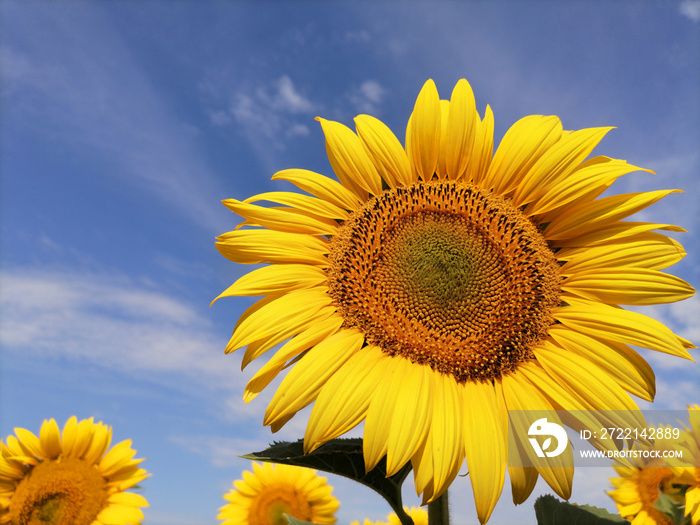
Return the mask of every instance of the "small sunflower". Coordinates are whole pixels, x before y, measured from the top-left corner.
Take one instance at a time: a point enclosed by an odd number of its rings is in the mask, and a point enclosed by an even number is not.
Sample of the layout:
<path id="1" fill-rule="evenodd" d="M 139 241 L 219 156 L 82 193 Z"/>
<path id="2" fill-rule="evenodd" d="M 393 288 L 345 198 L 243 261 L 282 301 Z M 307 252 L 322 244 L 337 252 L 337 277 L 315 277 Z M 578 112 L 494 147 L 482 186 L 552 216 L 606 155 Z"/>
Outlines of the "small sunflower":
<path id="1" fill-rule="evenodd" d="M 412 518 L 414 525 L 428 525 L 428 511 L 421 507 L 404 507 L 405 512 Z M 380 521 L 374 522 L 368 519 L 365 519 L 362 525 L 401 525 L 401 522 L 396 513 L 390 513 L 387 517 L 386 521 Z M 360 525 L 359 521 L 354 521 L 349 525 Z"/>
<path id="2" fill-rule="evenodd" d="M 326 482 L 326 478 L 317 475 L 315 470 L 280 464 L 265 464 L 252 463 L 253 471 L 243 471 L 243 479 L 234 481 L 234 488 L 223 496 L 229 502 L 221 508 L 217 518 L 223 521 L 222 525 L 285 525 L 289 522 L 284 515 L 290 515 L 300 520 L 321 525 L 336 523 L 335 513 L 339 507 L 339 502 L 332 494 L 332 487 Z"/>
<path id="3" fill-rule="evenodd" d="M 325 134 L 327 155 L 339 182 L 303 168 L 280 171 L 272 179 L 291 182 L 307 194 L 275 191 L 223 203 L 245 219 L 235 230 L 217 237 L 218 250 L 233 262 L 264 265 L 243 276 L 219 296 L 265 295 L 242 314 L 225 351 L 246 347 L 243 366 L 284 342 L 248 383 L 243 399 L 250 401 L 288 365 L 293 364 L 269 405 L 263 422 L 276 432 L 301 409 L 314 402 L 303 444 L 308 452 L 364 422 L 364 457 L 369 471 L 385 456 L 389 476 L 411 460 L 417 492 L 431 502 L 447 489 L 466 459 L 480 521 L 486 522 L 501 494 L 506 473 L 508 410 L 545 410 L 557 421 L 555 410 L 616 410 L 632 419 L 619 425 L 644 425 L 628 392 L 650 401 L 654 395 L 654 371 L 631 346 L 647 348 L 690 359 L 691 344 L 655 320 L 619 305 L 648 305 L 683 300 L 695 292 L 685 281 L 661 271 L 685 256 L 681 245 L 658 231 L 684 231 L 673 225 L 622 220 L 678 189 L 598 197 L 619 177 L 640 168 L 606 156 L 587 157 L 610 128 L 565 131 L 556 116 L 528 116 L 513 124 L 493 154 L 494 115 L 487 106 L 483 118 L 477 113 L 473 93 L 466 80 L 459 80 L 449 101 L 440 99 L 433 80 L 424 84 L 407 125 L 405 147 L 381 121 L 364 114 L 355 119 L 356 133 L 339 123 L 318 118 Z M 539 475 L 565 500 L 570 495 L 573 470 L 570 449 L 545 467 L 508 466 L 515 503 L 528 498 Z M 527 432 L 526 422 L 514 417 L 515 430 Z M 572 426 L 598 425 L 583 418 Z"/>
<path id="4" fill-rule="evenodd" d="M 692 525 L 696 525 L 700 524 L 700 406 L 693 405 L 689 407 L 689 419 L 690 427 L 685 429 L 683 434 L 681 448 L 684 457 L 688 466 L 682 467 L 671 467 L 672 472 L 676 475 L 682 484 L 688 487 L 685 493 L 685 515 L 690 517 Z"/>
<path id="5" fill-rule="evenodd" d="M 675 487 L 680 482 L 670 468 L 661 464 L 663 460 L 655 459 L 643 462 L 638 465 L 617 464 L 613 467 L 620 477 L 610 479 L 616 490 L 607 492 L 615 502 L 621 516 L 636 525 L 673 525 L 673 520 L 655 507 L 660 493 L 675 494 Z"/>
<path id="6" fill-rule="evenodd" d="M 94 423 L 92 418 L 78 421 L 74 415 L 66 422 L 62 434 L 54 419 L 44 420 L 38 437 L 30 431 L 22 428 L 15 428 L 16 437 L 11 435 L 0 446 L 0 522 L 15 525 L 138 525 L 144 517 L 141 508 L 149 504 L 143 496 L 126 491 L 150 475 L 138 466 L 144 459 L 132 459 L 136 452 L 131 447 L 131 440 L 122 441 L 110 449 L 112 429 L 101 422 Z"/>
<path id="7" fill-rule="evenodd" d="M 697 525 L 700 518 L 700 431 L 700 420 L 695 416 L 699 413 L 697 406 L 690 408 L 689 416 L 691 427 L 682 432 L 679 439 L 657 439 L 651 444 L 635 444 L 634 448 L 638 450 L 663 452 L 668 451 L 681 452 L 682 456 L 670 464 L 661 457 L 650 457 L 631 460 L 627 459 L 617 461 L 613 467 L 620 477 L 610 479 L 616 490 L 608 492 L 616 504 L 621 515 L 635 525 L 673 525 L 673 520 L 655 506 L 661 494 L 669 496 L 679 504 L 685 506 L 685 514 L 690 517 L 690 524 Z"/>

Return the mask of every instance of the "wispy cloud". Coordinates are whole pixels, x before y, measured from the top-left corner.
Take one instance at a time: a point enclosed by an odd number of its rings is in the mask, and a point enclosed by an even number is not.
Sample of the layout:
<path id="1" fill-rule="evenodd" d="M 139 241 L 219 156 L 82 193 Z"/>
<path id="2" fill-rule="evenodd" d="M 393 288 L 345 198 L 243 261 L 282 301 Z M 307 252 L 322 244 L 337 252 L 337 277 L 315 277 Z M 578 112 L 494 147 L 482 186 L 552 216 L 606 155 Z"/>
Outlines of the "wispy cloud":
<path id="1" fill-rule="evenodd" d="M 294 137 L 305 136 L 310 133 L 307 123 L 311 122 L 315 112 L 322 106 L 314 102 L 297 87 L 290 76 L 283 75 L 264 85 L 243 87 L 232 93 L 224 93 L 216 86 L 207 81 L 200 82 L 200 89 L 206 100 L 205 105 L 209 106 L 208 112 L 212 123 L 217 126 L 235 125 L 246 138 L 262 159 L 270 156 L 271 148 L 275 151 L 283 151 Z"/>
<path id="2" fill-rule="evenodd" d="M 380 105 L 384 98 L 385 90 L 376 80 L 367 80 L 360 85 L 359 88 L 352 90 L 349 95 L 349 99 L 355 110 L 360 113 L 371 114 L 376 114 Z"/>
<path id="3" fill-rule="evenodd" d="M 240 455 L 248 453 L 256 452 L 265 448 L 265 445 L 261 446 L 261 442 L 255 439 L 233 438 L 221 436 L 201 435 L 195 436 L 171 436 L 169 440 L 181 448 L 187 451 L 207 459 L 213 466 L 222 468 L 231 467 L 247 467 L 245 461 L 240 458 Z"/>
<path id="4" fill-rule="evenodd" d="M 696 23 L 700 22 L 700 0 L 683 0 L 679 6 L 679 10 L 681 14 Z"/>
<path id="5" fill-rule="evenodd" d="M 1 274 L 2 290 L 0 305 L 2 312 L 0 342 L 5 351 L 26 357 L 39 356 L 45 359 L 65 359 L 128 372 L 149 372 L 184 375 L 200 384 L 232 388 L 238 375 L 232 373 L 237 366 L 234 359 L 226 359 L 221 350 L 222 341 L 216 341 L 211 333 L 211 322 L 186 303 L 161 291 L 111 276 L 58 272 L 5 271 Z"/>
<path id="6" fill-rule="evenodd" d="M 4 119 L 31 145 L 35 136 L 58 145 L 77 159 L 90 159 L 85 165 L 94 165 L 95 159 L 100 159 L 99 172 L 147 189 L 155 196 L 170 203 L 200 225 L 211 227 L 217 223 L 210 204 L 221 196 L 198 142 L 198 130 L 175 114 L 143 66 L 136 61 L 124 38 L 97 4 L 63 5 L 61 9 L 33 9 L 13 18 L 13 29 L 6 31 L 2 52 Z"/>

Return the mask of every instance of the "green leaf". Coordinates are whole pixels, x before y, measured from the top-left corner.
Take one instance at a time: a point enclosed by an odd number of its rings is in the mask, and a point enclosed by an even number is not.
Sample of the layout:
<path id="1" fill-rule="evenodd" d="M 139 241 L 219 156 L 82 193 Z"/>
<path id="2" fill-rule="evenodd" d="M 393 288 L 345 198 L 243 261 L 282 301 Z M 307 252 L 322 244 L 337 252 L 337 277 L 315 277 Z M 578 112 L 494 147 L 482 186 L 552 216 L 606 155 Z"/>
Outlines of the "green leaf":
<path id="1" fill-rule="evenodd" d="M 397 515 L 403 524 L 412 524 L 412 520 L 403 509 L 401 491 L 402 484 L 412 468 L 409 461 L 398 473 L 390 477 L 386 477 L 386 461 L 384 457 L 371 472 L 365 472 L 362 439 L 358 438 L 338 438 L 328 442 L 309 454 L 303 454 L 303 441 L 289 442 L 275 442 L 266 450 L 240 456 L 243 458 L 251 460 L 284 464 L 310 468 L 342 476 L 364 484 L 378 493 L 386 500 Z"/>
<path id="2" fill-rule="evenodd" d="M 685 516 L 685 503 L 677 501 L 670 495 L 659 492 L 659 496 L 655 503 L 654 507 L 667 516 L 668 516 L 674 525 L 690 525 L 691 521 L 689 516 Z"/>
<path id="3" fill-rule="evenodd" d="M 600 508 L 587 505 L 578 505 L 561 501 L 550 495 L 543 495 L 538 498 L 535 503 L 535 511 L 538 525 L 611 525 L 626 524 L 630 523 L 617 514 L 612 514 L 605 509 Z"/>

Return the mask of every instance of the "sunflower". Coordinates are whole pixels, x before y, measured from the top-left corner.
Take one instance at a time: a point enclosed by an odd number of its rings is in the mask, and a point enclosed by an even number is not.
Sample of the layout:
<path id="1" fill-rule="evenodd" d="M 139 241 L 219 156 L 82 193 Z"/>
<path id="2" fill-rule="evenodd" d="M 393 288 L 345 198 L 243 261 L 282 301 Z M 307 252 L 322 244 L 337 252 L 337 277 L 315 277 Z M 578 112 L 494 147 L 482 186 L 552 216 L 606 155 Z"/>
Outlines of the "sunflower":
<path id="1" fill-rule="evenodd" d="M 295 168 L 276 173 L 272 179 L 288 181 L 307 193 L 270 191 L 244 200 L 225 199 L 224 205 L 245 219 L 236 229 L 217 238 L 218 251 L 235 263 L 267 263 L 240 278 L 219 296 L 264 295 L 241 315 L 225 351 L 246 347 L 242 367 L 284 342 L 250 380 L 243 396 L 248 403 L 288 365 L 293 364 L 267 408 L 263 423 L 276 432 L 301 409 L 314 402 L 304 439 L 307 453 L 364 421 L 364 459 L 369 471 L 385 456 L 388 476 L 393 474 L 411 460 L 417 492 L 429 503 L 448 488 L 466 457 L 479 519 L 485 523 L 500 496 L 505 478 L 509 410 L 543 410 L 558 422 L 555 410 L 616 410 L 643 426 L 629 393 L 650 401 L 654 394 L 654 372 L 631 345 L 689 358 L 690 343 L 657 321 L 619 305 L 646 305 L 683 300 L 695 292 L 685 281 L 660 271 L 684 257 L 682 246 L 657 230 L 684 231 L 674 225 L 621 221 L 678 189 L 599 197 L 619 176 L 641 169 L 611 157 L 587 157 L 611 127 L 564 131 L 557 116 L 528 116 L 513 124 L 493 154 L 494 117 L 489 107 L 480 118 L 467 80 L 459 80 L 449 101 L 441 100 L 431 79 L 420 92 L 406 130 L 405 149 L 384 123 L 366 114 L 355 118 L 356 133 L 342 124 L 320 118 L 329 160 L 338 181 L 310 171 Z M 528 498 L 539 475 L 563 498 L 569 498 L 573 471 L 570 449 L 543 468 L 522 467 L 514 461 L 508 466 L 515 503 Z M 515 416 L 511 422 L 520 431 L 526 423 Z M 594 424 L 582 419 L 573 426 Z M 281 206 L 259 205 L 264 200 Z"/>
<path id="2" fill-rule="evenodd" d="M 672 472 L 677 476 L 681 484 L 687 486 L 685 494 L 685 515 L 690 517 L 692 525 L 698 525 L 700 522 L 700 406 L 693 405 L 689 407 L 689 417 L 690 427 L 686 428 L 682 438 L 680 447 L 683 452 L 684 458 L 688 458 L 686 462 L 688 466 L 681 467 L 675 466 L 671 467 Z"/>
<path id="3" fill-rule="evenodd" d="M 638 450 L 663 452 L 668 451 L 681 452 L 682 456 L 670 462 L 662 457 L 650 456 L 646 458 L 618 460 L 613 466 L 619 477 L 610 479 L 616 490 L 608 492 L 616 504 L 621 515 L 635 525 L 672 525 L 674 520 L 657 508 L 657 502 L 661 494 L 669 496 L 679 504 L 685 507 L 685 513 L 692 519 L 687 523 L 697 525 L 700 514 L 698 507 L 700 491 L 700 457 L 699 451 L 700 435 L 693 427 L 698 428 L 697 408 L 690 407 L 690 416 L 691 428 L 681 432 L 679 439 L 660 438 L 649 444 L 637 444 L 633 447 Z"/>
<path id="4" fill-rule="evenodd" d="M 682 504 L 684 500 L 683 491 L 678 488 L 682 486 L 682 482 L 675 469 L 669 468 L 667 461 L 662 458 L 650 457 L 631 460 L 625 458 L 616 462 L 613 467 L 619 476 L 610 480 L 616 489 L 607 493 L 615 502 L 620 514 L 634 525 L 673 525 L 673 520 L 656 507 L 657 502 L 661 494 L 669 495 L 677 502 Z M 671 440 L 662 442 L 658 441 L 645 445 L 635 444 L 633 448 L 640 451 L 667 450 L 673 449 L 678 442 Z"/>
<path id="5" fill-rule="evenodd" d="M 673 525 L 673 521 L 666 515 L 659 510 L 655 506 L 660 494 L 670 490 L 677 480 L 669 468 L 661 465 L 657 458 L 656 462 L 648 462 L 639 466 L 617 465 L 613 467 L 620 477 L 610 479 L 616 490 L 607 492 L 615 502 L 621 516 L 636 525 Z"/>
<path id="6" fill-rule="evenodd" d="M 144 459 L 132 459 L 136 452 L 131 447 L 131 440 L 122 441 L 110 449 L 112 429 L 101 422 L 94 423 L 92 418 L 78 421 L 74 415 L 66 422 L 62 434 L 54 419 L 44 420 L 38 437 L 30 431 L 22 428 L 15 428 L 16 437 L 11 435 L 0 446 L 0 522 L 15 525 L 45 524 L 58 525 L 137 525 L 144 518 L 140 507 L 147 507 L 148 503 L 142 495 L 125 492 L 150 475 L 138 466 Z"/>
<path id="7" fill-rule="evenodd" d="M 234 488 L 223 496 L 229 502 L 221 508 L 217 519 L 224 520 L 222 525 L 285 525 L 289 522 L 284 515 L 290 515 L 300 520 L 321 525 L 336 523 L 335 513 L 339 507 L 339 502 L 332 494 L 332 487 L 326 482 L 326 478 L 317 475 L 315 470 L 280 464 L 252 463 L 253 471 L 243 471 L 243 479 L 234 481 Z"/>
<path id="8" fill-rule="evenodd" d="M 428 525 L 428 512 L 424 508 L 418 507 L 404 507 L 404 511 L 412 518 L 414 525 Z M 390 513 L 387 517 L 386 521 L 380 521 L 374 522 L 368 519 L 365 519 L 362 525 L 401 525 L 401 522 L 396 513 Z M 349 525 L 360 525 L 359 521 L 354 521 Z"/>

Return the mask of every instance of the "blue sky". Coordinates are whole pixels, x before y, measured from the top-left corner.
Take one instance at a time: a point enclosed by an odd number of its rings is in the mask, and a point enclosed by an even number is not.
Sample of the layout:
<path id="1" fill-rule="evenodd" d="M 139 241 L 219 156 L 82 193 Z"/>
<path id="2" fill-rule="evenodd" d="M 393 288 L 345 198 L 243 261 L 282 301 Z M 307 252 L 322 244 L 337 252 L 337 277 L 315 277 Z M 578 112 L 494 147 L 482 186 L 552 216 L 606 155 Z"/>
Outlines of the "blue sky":
<path id="1" fill-rule="evenodd" d="M 301 438 L 306 416 L 302 413 L 275 437 L 262 424 L 262 414 L 273 388 L 248 405 L 242 403 L 243 387 L 255 370 L 240 371 L 240 355 L 222 354 L 236 319 L 250 302 L 242 299 L 211 300 L 248 269 L 226 261 L 214 248 L 214 237 L 232 229 L 238 221 L 219 201 L 289 187 L 269 181 L 274 171 L 298 166 L 331 175 L 317 115 L 350 124 L 357 113 L 369 113 L 385 121 L 400 138 L 422 82 L 433 77 L 444 99 L 462 76 L 471 82 L 480 112 L 490 103 L 496 118 L 496 142 L 514 121 L 528 114 L 558 114 L 566 129 L 617 125 L 595 151 L 657 171 L 626 175 L 612 187 L 615 193 L 671 188 L 683 188 L 637 216 L 641 220 L 683 225 L 689 232 L 678 236 L 689 255 L 671 271 L 699 287 L 700 171 L 700 1 L 589 1 L 345 2 L 83 1 L 47 2 L 6 0 L 0 4 L 2 20 L 1 216 L 0 437 L 18 426 L 38 431 L 43 418 L 94 417 L 114 427 L 115 442 L 130 437 L 152 476 L 143 485 L 150 504 L 145 523 L 183 525 L 213 523 L 228 487 L 250 464 L 235 455 L 265 448 L 271 440 Z M 684 410 L 687 403 L 700 401 L 700 370 L 696 365 L 643 351 L 657 373 L 657 408 Z M 383 518 L 390 509 L 367 489 L 333 477 L 341 507 L 339 522 Z M 674 305 L 642 309 L 699 344 L 700 302 L 695 298 Z M 572 501 L 613 507 L 604 492 L 611 469 L 593 468 L 576 472 Z M 507 486 L 490 523 L 534 523 L 534 495 L 552 491 L 540 484 L 529 501 L 515 509 Z M 468 480 L 459 477 L 451 490 L 455 525 L 477 523 Z M 416 503 L 411 484 L 406 484 L 406 501 Z"/>

